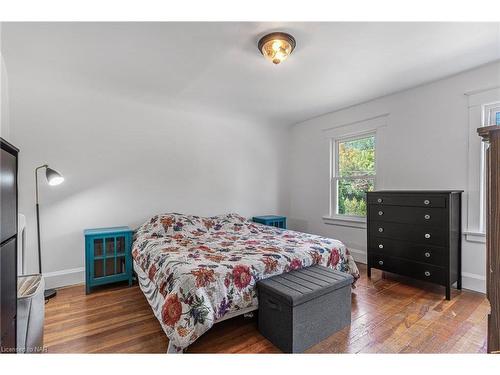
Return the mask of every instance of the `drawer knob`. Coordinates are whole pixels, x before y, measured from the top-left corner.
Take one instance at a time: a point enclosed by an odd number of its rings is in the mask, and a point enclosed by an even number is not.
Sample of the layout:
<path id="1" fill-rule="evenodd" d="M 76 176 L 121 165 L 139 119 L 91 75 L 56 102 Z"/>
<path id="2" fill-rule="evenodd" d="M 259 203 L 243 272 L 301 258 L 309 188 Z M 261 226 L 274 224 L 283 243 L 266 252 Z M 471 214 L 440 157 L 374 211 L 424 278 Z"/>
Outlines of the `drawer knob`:
<path id="1" fill-rule="evenodd" d="M 426 199 L 425 201 L 424 199 L 424 204 L 427 205 L 431 204 L 430 203 L 430 201 Z"/>
<path id="2" fill-rule="evenodd" d="M 427 239 L 428 239 L 432 236 L 428 233 L 427 233 L 423 236 Z"/>
<path id="3" fill-rule="evenodd" d="M 424 254 L 426 258 L 429 258 L 431 256 L 430 252 L 425 252 Z"/>
<path id="4" fill-rule="evenodd" d="M 426 271 L 424 272 L 425 276 L 429 277 L 431 274 L 429 271 Z"/>
<path id="5" fill-rule="evenodd" d="M 381 227 L 379 228 L 378 229 L 379 232 L 383 232 L 385 230 Z"/>
<path id="6" fill-rule="evenodd" d="M 383 211 L 378 211 L 378 215 L 381 216 L 383 215 Z"/>
<path id="7" fill-rule="evenodd" d="M 427 214 L 423 216 L 425 217 L 424 218 L 427 220 L 428 220 L 432 217 L 428 214 Z"/>
<path id="8" fill-rule="evenodd" d="M 383 199 L 382 198 L 378 198 L 377 201 L 378 203 L 382 203 L 383 201 Z"/>
<path id="9" fill-rule="evenodd" d="M 379 263 L 379 265 L 383 265 L 385 263 L 381 260 L 377 263 Z"/>
<path id="10" fill-rule="evenodd" d="M 382 249 L 384 248 L 383 244 L 379 244 L 378 246 L 381 250 Z"/>

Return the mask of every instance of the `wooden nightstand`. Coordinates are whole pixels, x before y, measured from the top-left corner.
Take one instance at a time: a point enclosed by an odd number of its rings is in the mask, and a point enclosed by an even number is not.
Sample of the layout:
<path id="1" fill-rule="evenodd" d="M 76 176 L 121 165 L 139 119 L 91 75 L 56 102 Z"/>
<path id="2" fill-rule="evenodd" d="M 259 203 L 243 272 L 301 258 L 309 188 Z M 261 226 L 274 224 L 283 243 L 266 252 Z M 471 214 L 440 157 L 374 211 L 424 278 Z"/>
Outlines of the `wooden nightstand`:
<path id="1" fill-rule="evenodd" d="M 128 227 L 113 227 L 111 228 L 104 228 L 88 229 L 84 230 L 85 240 L 86 276 L 86 293 L 89 294 L 92 287 L 120 281 L 128 280 L 129 286 L 132 285 L 132 275 L 133 277 L 131 251 L 133 231 Z"/>
<path id="2" fill-rule="evenodd" d="M 265 225 L 272 226 L 279 228 L 286 229 L 286 217 L 282 216 L 270 215 L 265 215 L 263 216 L 257 216 L 252 218 L 252 221 Z"/>

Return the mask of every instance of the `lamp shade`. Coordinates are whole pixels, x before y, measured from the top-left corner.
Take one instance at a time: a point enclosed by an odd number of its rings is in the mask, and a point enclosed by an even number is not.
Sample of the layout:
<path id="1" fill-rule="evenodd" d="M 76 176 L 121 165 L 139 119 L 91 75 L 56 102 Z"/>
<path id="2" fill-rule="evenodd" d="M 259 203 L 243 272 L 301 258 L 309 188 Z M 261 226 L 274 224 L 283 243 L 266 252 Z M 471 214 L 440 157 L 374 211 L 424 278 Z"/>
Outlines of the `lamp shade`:
<path id="1" fill-rule="evenodd" d="M 64 182 L 64 177 L 58 172 L 48 167 L 46 169 L 46 178 L 48 182 L 49 185 L 54 186 L 58 185 Z"/>
<path id="2" fill-rule="evenodd" d="M 295 38 L 291 35 L 286 33 L 280 32 L 276 32 L 265 35 L 261 38 L 258 43 L 258 48 L 265 58 L 272 62 L 273 64 L 278 65 L 288 57 L 292 52 L 295 48 L 296 44 Z"/>

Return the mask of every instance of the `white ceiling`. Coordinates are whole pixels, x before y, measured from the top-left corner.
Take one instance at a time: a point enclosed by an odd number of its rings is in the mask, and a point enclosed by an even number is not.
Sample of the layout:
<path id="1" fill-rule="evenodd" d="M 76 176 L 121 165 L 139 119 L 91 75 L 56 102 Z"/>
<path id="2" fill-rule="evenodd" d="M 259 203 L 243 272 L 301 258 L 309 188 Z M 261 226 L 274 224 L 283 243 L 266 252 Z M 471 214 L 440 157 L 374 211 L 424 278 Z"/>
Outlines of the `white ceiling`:
<path id="1" fill-rule="evenodd" d="M 2 49 L 10 76 L 34 77 L 47 74 L 50 79 L 74 79 L 100 89 L 117 90 L 120 94 L 151 101 L 156 104 L 192 110 L 208 110 L 251 117 L 275 124 L 292 124 L 334 110 L 444 77 L 458 72 L 500 59 L 500 23 L 203 23 L 11 23 L 2 25 Z M 297 39 L 297 48 L 284 64 L 274 66 L 262 57 L 256 47 L 259 36 L 275 30 L 290 32 Z"/>

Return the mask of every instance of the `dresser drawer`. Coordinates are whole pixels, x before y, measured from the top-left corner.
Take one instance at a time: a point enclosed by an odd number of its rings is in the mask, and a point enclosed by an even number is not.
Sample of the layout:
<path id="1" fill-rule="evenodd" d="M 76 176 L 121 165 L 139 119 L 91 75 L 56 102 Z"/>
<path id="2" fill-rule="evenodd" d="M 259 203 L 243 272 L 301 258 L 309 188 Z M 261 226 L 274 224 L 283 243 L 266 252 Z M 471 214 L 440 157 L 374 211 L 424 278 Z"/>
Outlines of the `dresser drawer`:
<path id="1" fill-rule="evenodd" d="M 370 254 L 369 259 L 372 267 L 386 271 L 395 273 L 411 277 L 422 280 L 445 285 L 446 283 L 446 272 L 444 268 L 439 267 L 423 263 L 406 260 L 381 254 Z"/>
<path id="2" fill-rule="evenodd" d="M 395 273 L 400 273 L 398 269 L 399 266 L 398 259 L 384 254 L 374 253 L 369 253 L 369 261 L 372 267 L 382 270 Z"/>
<path id="3" fill-rule="evenodd" d="M 446 229 L 407 224 L 403 224 L 388 222 L 372 221 L 369 228 L 371 237 L 388 238 L 412 242 L 419 244 L 431 244 L 441 246 L 446 246 L 448 233 Z"/>
<path id="4" fill-rule="evenodd" d="M 434 265 L 444 267 L 448 264 L 447 257 L 447 249 L 444 247 L 429 245 L 425 245 L 415 244 L 403 241 L 378 237 L 371 237 L 369 244 L 369 252 L 377 253 L 389 256 L 392 256 Z"/>
<path id="5" fill-rule="evenodd" d="M 377 193 L 373 194 L 368 193 L 367 200 L 369 204 L 390 205 L 405 206 L 428 207 L 439 207 L 441 208 L 446 207 L 446 198 L 442 196 L 430 195 L 431 194 L 393 195 L 386 195 L 382 193 L 378 194 Z"/>
<path id="6" fill-rule="evenodd" d="M 369 211 L 370 211 L 369 216 L 370 220 L 375 221 L 383 221 L 403 223 L 427 225 L 439 227 L 446 225 L 448 214 L 447 210 L 442 208 L 422 207 L 415 207 L 393 206 L 377 204 L 378 205 L 371 205 Z"/>

